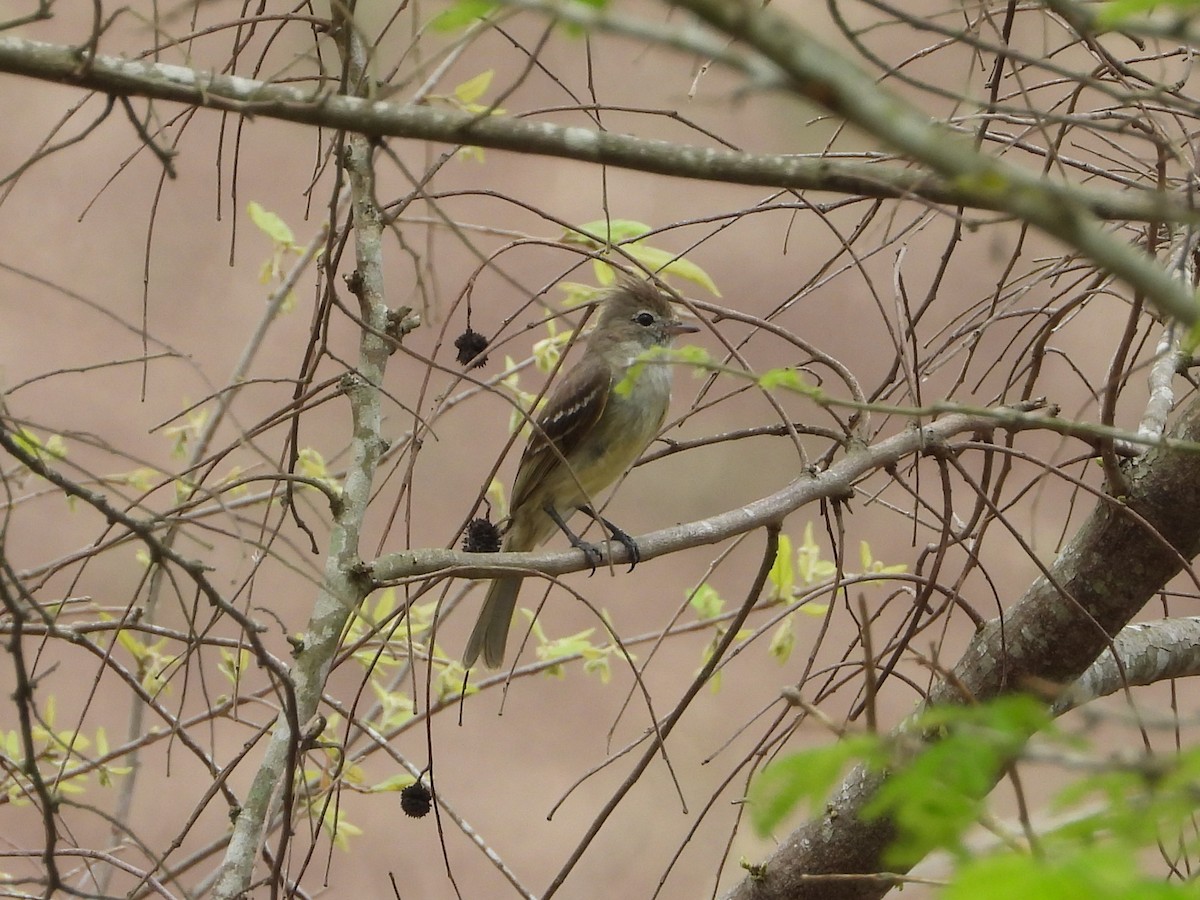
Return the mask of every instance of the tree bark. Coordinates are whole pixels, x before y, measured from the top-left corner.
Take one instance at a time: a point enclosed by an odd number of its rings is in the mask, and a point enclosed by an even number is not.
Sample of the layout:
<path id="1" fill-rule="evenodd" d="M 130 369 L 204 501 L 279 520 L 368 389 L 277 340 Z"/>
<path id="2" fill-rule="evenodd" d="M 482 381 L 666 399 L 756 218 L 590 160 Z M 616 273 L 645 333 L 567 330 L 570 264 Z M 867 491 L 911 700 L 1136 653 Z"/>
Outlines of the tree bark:
<path id="1" fill-rule="evenodd" d="M 981 701 L 1034 686 L 1074 683 L 1111 646 L 1112 637 L 1200 551 L 1200 449 L 1156 446 L 1127 467 L 1128 497 L 1102 499 L 1054 562 L 1010 611 L 981 628 L 949 677 L 935 686 L 926 702 L 936 704 Z M 732 900 L 865 900 L 882 897 L 895 882 L 882 876 L 882 855 L 895 833 L 889 820 L 865 822 L 859 816 L 886 776 L 855 769 L 827 802 L 825 814 L 791 833 L 760 868 L 726 895 Z M 1172 437 L 1189 442 L 1200 442 L 1200 400 L 1193 400 L 1175 427 Z"/>

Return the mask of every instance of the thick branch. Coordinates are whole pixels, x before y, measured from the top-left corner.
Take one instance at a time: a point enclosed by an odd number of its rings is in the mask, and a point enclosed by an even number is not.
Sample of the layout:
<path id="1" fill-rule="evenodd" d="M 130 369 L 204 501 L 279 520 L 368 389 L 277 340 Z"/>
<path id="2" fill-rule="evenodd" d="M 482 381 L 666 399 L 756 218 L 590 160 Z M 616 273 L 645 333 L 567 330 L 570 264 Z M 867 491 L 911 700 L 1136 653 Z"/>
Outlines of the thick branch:
<path id="1" fill-rule="evenodd" d="M 1113 639 L 1115 654 L 1106 653 L 1096 660 L 1080 678 L 1054 702 L 1052 709 L 1056 716 L 1096 699 L 1113 694 L 1129 686 L 1147 685 L 1170 679 L 1200 675 L 1200 616 L 1158 620 L 1126 626 Z"/>
<path id="2" fill-rule="evenodd" d="M 317 594 L 301 649 L 290 674 L 295 687 L 296 709 L 282 711 L 236 822 L 213 894 L 219 900 L 230 900 L 247 896 L 268 821 L 278 809 L 284 817 L 272 884 L 279 884 L 279 870 L 289 858 L 286 849 L 291 827 L 293 780 L 302 750 L 299 729 L 307 725 L 316 712 L 346 621 L 370 589 L 358 572 L 359 542 L 377 467 L 386 444 L 380 437 L 382 419 L 380 391 L 392 346 L 384 335 L 388 326 L 382 259 L 383 217 L 375 201 L 373 147 L 363 135 L 349 135 L 341 162 L 350 182 L 355 249 L 355 283 L 363 321 L 356 370 L 343 376 L 342 387 L 352 413 L 351 459 L 330 534 L 321 588 Z M 367 53 L 358 29 L 346 27 L 347 80 L 354 85 L 363 84 Z"/>
<path id="3" fill-rule="evenodd" d="M 199 71 L 185 67 L 98 55 L 84 59 L 76 48 L 10 37 L 0 37 L 0 71 L 87 88 L 109 95 L 144 97 L 368 134 L 477 146 L 571 159 L 670 176 L 767 187 L 834 192 L 851 196 L 921 199 L 931 203 L 993 211 L 1009 209 L 1002 192 L 994 195 L 902 167 L 786 155 L 764 155 L 701 147 L 500 116 L 478 116 L 455 110 L 406 105 L 334 94 L 331 87 L 306 89 Z M 1123 221 L 1200 222 L 1200 215 L 1158 192 L 1106 192 L 1058 186 L 1074 205 L 1102 218 Z"/>
<path id="4" fill-rule="evenodd" d="M 1034 684 L 1072 684 L 1110 647 L 1110 640 L 1200 549 L 1200 453 L 1158 446 L 1136 461 L 1127 473 L 1129 493 L 1122 501 L 1102 500 L 1044 576 L 1038 579 L 1011 611 L 983 626 L 948 680 L 937 685 L 928 698 L 930 703 L 960 703 L 967 697 L 984 700 Z M 859 815 L 882 782 L 884 776 L 855 769 L 828 802 L 826 815 L 809 822 L 789 836 L 769 858 L 761 875 L 746 880 L 729 895 L 736 900 L 852 900 L 881 897 L 890 887 L 877 881 L 826 881 L 822 874 L 868 874 L 883 871 L 882 854 L 894 834 L 888 820 L 864 822 Z M 1176 438 L 1188 441 L 1200 439 L 1200 401 L 1195 401 L 1173 431 Z"/>

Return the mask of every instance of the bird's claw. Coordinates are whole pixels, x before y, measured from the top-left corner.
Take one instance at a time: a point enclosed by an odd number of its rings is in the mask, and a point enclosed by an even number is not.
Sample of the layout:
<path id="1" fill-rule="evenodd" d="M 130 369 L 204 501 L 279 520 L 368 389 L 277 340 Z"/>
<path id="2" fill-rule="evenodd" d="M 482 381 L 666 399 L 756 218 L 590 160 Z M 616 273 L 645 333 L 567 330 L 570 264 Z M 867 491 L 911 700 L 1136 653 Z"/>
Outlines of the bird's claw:
<path id="1" fill-rule="evenodd" d="M 621 529 L 611 525 L 611 523 L 608 523 L 611 533 L 611 538 L 625 548 L 628 554 L 630 562 L 628 571 L 632 571 L 637 564 L 641 561 L 641 556 L 640 551 L 636 542 L 630 535 Z"/>
<path id="2" fill-rule="evenodd" d="M 597 545 L 583 540 L 567 527 L 565 521 L 553 506 L 547 505 L 544 510 L 567 537 L 573 547 L 583 552 L 591 568 L 590 577 L 603 560 L 603 554 Z M 607 528 L 611 540 L 621 544 L 626 550 L 630 559 L 629 572 L 641 561 L 641 554 L 636 542 L 630 535 L 607 519 L 597 513 L 589 506 L 584 505 L 577 508 Z"/>
<path id="3" fill-rule="evenodd" d="M 577 540 L 574 544 L 575 548 L 583 552 L 590 567 L 589 577 L 595 574 L 596 568 L 602 561 L 603 557 L 600 549 L 596 544 L 581 540 Z"/>

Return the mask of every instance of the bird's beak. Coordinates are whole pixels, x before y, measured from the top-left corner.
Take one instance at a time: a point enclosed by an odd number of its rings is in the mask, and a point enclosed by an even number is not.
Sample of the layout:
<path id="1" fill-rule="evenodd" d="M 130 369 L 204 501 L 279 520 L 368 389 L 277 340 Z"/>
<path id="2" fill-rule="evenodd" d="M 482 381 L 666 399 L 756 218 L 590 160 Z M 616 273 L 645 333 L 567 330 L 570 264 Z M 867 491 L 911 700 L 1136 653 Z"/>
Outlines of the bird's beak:
<path id="1" fill-rule="evenodd" d="M 663 330 L 673 337 L 680 335 L 693 335 L 700 330 L 700 326 L 696 325 L 690 325 L 685 322 L 667 322 Z"/>
<path id="2" fill-rule="evenodd" d="M 675 320 L 664 324 L 663 329 L 668 336 L 674 337 L 683 334 L 692 333 L 696 333 L 701 330 L 698 326 L 679 320 Z"/>

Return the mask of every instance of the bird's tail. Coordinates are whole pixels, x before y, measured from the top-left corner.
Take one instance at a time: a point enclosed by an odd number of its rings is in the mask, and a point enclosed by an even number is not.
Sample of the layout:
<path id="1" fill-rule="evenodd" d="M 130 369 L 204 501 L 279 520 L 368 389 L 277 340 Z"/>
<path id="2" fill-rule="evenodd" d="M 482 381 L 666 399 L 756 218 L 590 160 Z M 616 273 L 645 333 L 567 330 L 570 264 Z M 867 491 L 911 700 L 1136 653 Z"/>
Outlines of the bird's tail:
<path id="1" fill-rule="evenodd" d="M 490 668 L 495 669 L 503 665 L 508 634 L 522 578 L 514 576 L 504 576 L 493 580 L 463 655 L 463 665 L 469 669 L 482 653 L 485 664 Z"/>

